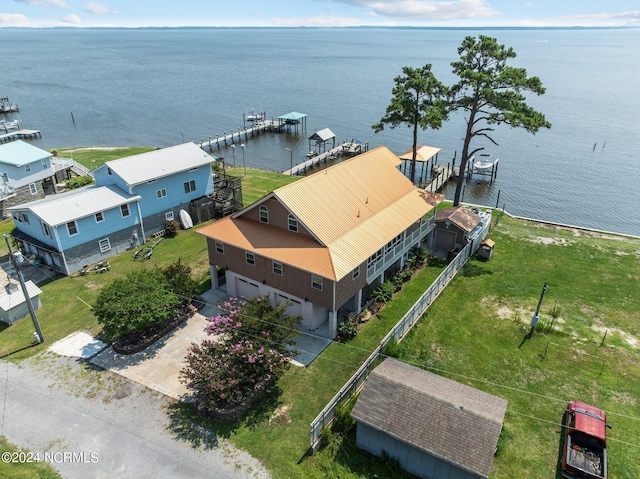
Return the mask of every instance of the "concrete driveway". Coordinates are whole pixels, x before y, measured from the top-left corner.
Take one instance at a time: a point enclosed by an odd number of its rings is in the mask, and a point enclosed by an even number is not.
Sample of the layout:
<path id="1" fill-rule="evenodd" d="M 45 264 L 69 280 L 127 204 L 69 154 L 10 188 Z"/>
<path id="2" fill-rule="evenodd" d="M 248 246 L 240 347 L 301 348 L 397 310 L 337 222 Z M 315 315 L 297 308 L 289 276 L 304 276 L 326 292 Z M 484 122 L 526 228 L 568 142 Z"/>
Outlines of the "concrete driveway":
<path id="1" fill-rule="evenodd" d="M 204 330 L 208 323 L 208 318 L 217 314 L 219 310 L 214 306 L 222 303 L 227 297 L 223 292 L 211 290 L 203 295 L 207 305 L 182 325 L 143 351 L 130 355 L 124 355 L 117 353 L 110 347 L 90 359 L 91 363 L 102 368 L 107 369 L 175 399 L 179 399 L 188 392 L 185 386 L 179 382 L 178 374 L 184 365 L 184 359 L 191 343 L 199 343 L 204 339 L 208 337 Z"/>

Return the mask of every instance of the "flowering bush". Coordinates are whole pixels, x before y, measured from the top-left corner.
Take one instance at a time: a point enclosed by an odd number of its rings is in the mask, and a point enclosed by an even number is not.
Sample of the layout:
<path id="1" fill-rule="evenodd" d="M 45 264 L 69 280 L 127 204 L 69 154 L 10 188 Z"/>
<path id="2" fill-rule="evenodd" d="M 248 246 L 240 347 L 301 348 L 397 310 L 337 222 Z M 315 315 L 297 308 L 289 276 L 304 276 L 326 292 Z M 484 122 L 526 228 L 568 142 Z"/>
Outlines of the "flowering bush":
<path id="1" fill-rule="evenodd" d="M 224 312 L 212 318 L 205 331 L 216 338 L 204 340 L 201 344 L 192 344 L 185 359 L 186 365 L 180 372 L 180 379 L 193 394 L 200 408 L 207 410 L 231 408 L 238 405 L 254 391 L 258 385 L 266 380 L 279 377 L 288 365 L 288 358 L 292 352 L 286 348 L 297 333 L 294 327 L 300 318 L 286 315 L 286 305 L 272 306 L 267 297 L 257 297 L 247 301 L 232 298 L 220 306 Z"/>

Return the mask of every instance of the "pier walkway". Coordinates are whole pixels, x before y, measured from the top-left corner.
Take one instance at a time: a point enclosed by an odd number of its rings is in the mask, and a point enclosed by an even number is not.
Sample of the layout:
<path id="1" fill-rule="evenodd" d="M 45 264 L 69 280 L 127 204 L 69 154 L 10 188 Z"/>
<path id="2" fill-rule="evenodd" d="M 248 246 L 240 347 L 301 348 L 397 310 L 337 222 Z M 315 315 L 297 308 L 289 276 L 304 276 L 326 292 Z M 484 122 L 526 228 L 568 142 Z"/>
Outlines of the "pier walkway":
<path id="1" fill-rule="evenodd" d="M 229 144 L 234 144 L 237 142 L 241 142 L 244 136 L 245 141 L 250 136 L 269 131 L 276 131 L 279 125 L 275 122 L 270 120 L 264 120 L 251 127 L 238 129 L 237 133 L 232 130 L 228 135 L 226 132 L 221 136 L 216 135 L 216 138 L 209 137 L 208 140 L 201 139 L 199 145 L 203 150 L 213 151 L 214 147 L 220 148 Z"/>
<path id="2" fill-rule="evenodd" d="M 453 178 L 457 177 L 458 173 L 456 168 L 451 165 L 442 166 L 436 165 L 434 168 L 437 172 L 436 176 L 432 178 L 432 180 L 419 186 L 430 192 L 436 192 L 442 189 L 447 182 Z"/>
<path id="3" fill-rule="evenodd" d="M 16 140 L 17 139 L 21 139 L 41 137 L 41 133 L 40 130 L 28 130 L 23 129 L 1 134 L 0 135 L 0 142 L 4 143 Z"/>

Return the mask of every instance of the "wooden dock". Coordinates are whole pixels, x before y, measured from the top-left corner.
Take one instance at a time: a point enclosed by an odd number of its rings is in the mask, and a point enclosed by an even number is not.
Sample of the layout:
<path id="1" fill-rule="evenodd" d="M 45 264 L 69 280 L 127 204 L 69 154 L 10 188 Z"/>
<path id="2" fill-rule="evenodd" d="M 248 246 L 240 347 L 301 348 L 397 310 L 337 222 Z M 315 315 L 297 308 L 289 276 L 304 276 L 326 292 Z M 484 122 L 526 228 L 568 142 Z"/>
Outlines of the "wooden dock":
<path id="1" fill-rule="evenodd" d="M 241 142 L 243 138 L 246 140 L 251 136 L 269 131 L 275 131 L 278 124 L 270 120 L 265 120 L 251 127 L 245 128 L 239 128 L 235 133 L 232 129 L 230 133 L 223 132 L 223 136 L 217 135 L 213 139 L 210 135 L 207 141 L 201 138 L 199 144 L 201 148 L 210 152 L 215 148 Z"/>
<path id="2" fill-rule="evenodd" d="M 427 191 L 435 193 L 441 190 L 445 186 L 447 182 L 453 178 L 457 178 L 458 172 L 456 168 L 449 164 L 445 166 L 436 165 L 432 168 L 437 174 L 430 179 L 431 181 L 426 182 L 420 185 L 420 187 Z"/>
<path id="3" fill-rule="evenodd" d="M 41 137 L 41 133 L 40 130 L 30 130 L 23 129 L 1 134 L 0 135 L 0 143 L 4 143 L 12 141 L 19 139 L 25 139 Z"/>

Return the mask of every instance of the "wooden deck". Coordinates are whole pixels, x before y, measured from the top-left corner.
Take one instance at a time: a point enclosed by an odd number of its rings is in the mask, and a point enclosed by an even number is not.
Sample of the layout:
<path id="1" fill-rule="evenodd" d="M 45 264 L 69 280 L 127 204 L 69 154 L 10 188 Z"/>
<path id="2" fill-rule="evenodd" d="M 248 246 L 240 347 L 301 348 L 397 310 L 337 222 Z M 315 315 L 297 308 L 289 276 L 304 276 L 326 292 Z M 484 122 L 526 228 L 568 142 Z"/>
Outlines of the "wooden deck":
<path id="1" fill-rule="evenodd" d="M 265 132 L 272 131 L 277 127 L 277 123 L 270 120 L 265 120 L 251 127 L 239 129 L 235 133 L 233 130 L 229 133 L 223 132 L 223 136 L 216 135 L 216 138 L 209 137 L 208 140 L 201 139 L 199 144 L 201 148 L 210 152 L 213 151 L 214 147 L 220 148 L 222 146 L 233 144 L 246 140 L 251 136 Z"/>
<path id="2" fill-rule="evenodd" d="M 437 165 L 434 169 L 438 170 L 437 175 L 423 185 L 419 185 L 427 191 L 432 192 L 437 192 L 441 190 L 446 184 L 450 180 L 457 177 L 458 173 L 457 169 L 450 165 L 442 166 Z"/>
<path id="3" fill-rule="evenodd" d="M 40 130 L 30 130 L 23 129 L 19 130 L 3 133 L 5 134 L 0 134 L 0 142 L 4 143 L 12 141 L 19 139 L 24 139 L 41 137 L 41 133 Z"/>
<path id="4" fill-rule="evenodd" d="M 309 170 L 319 165 L 334 159 L 344 151 L 343 145 L 339 145 L 339 146 L 329 150 L 319 155 L 317 155 L 297 165 L 294 165 L 292 169 L 283 170 L 283 174 L 291 176 L 304 174 Z"/>

